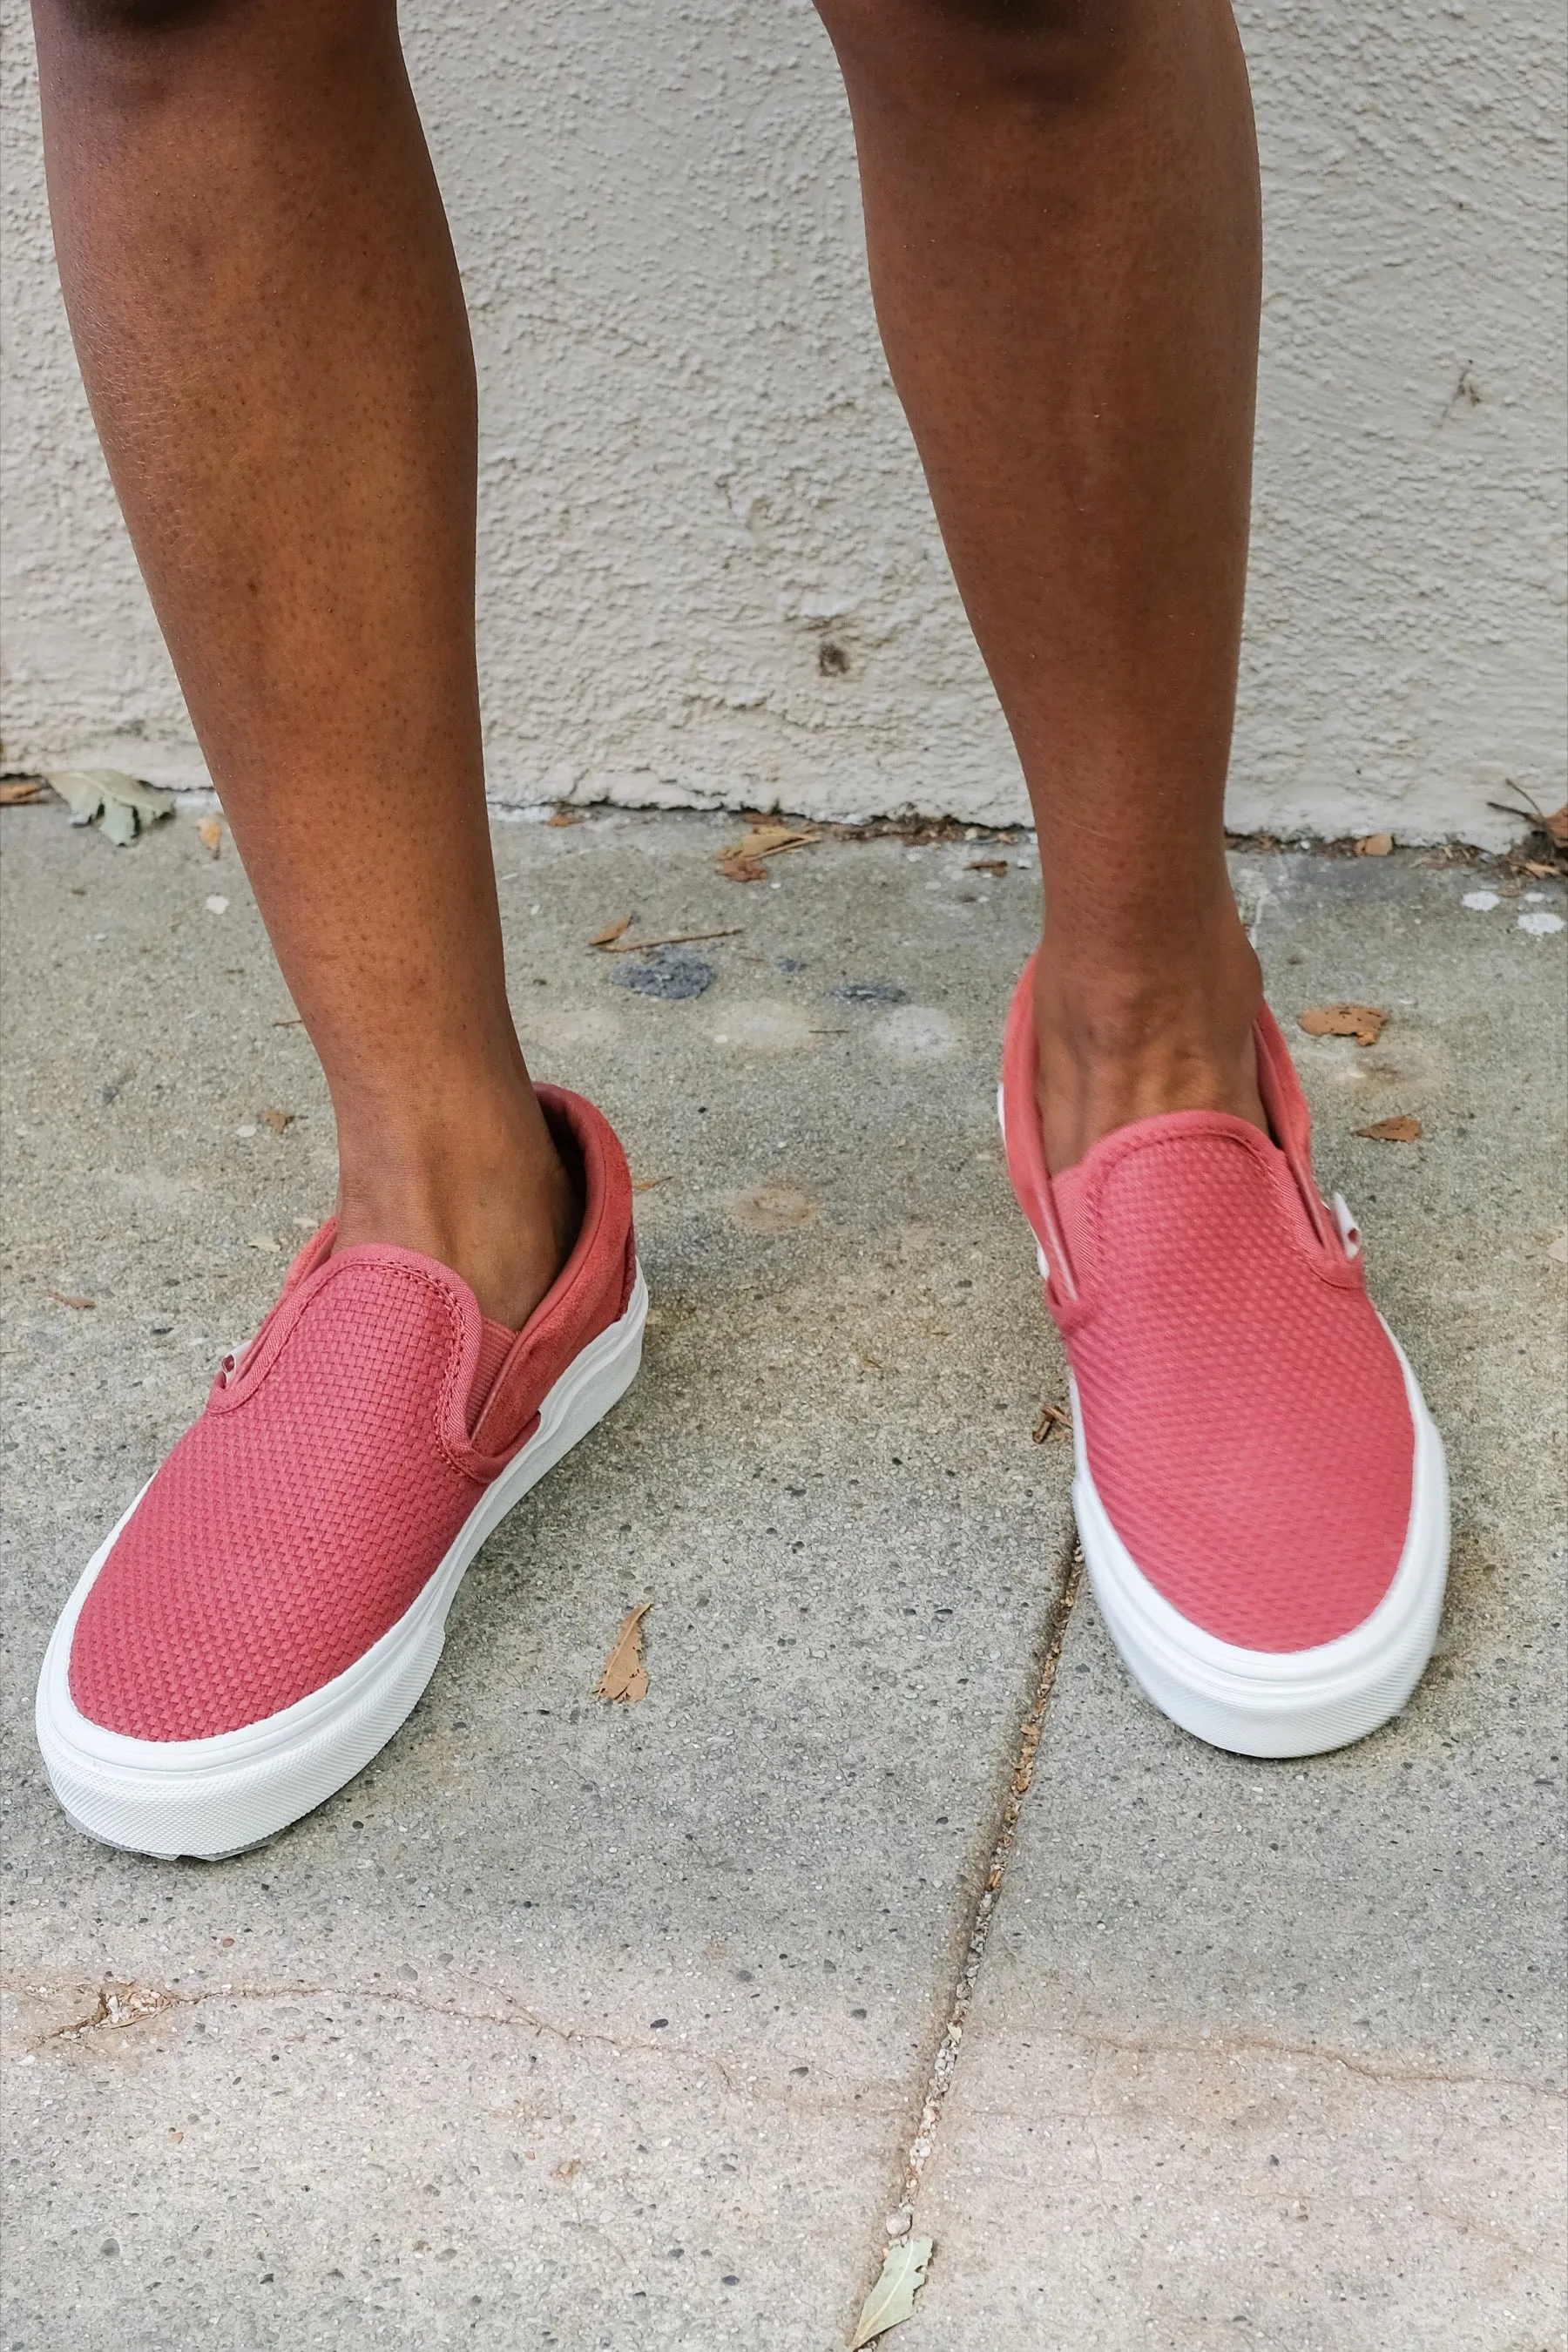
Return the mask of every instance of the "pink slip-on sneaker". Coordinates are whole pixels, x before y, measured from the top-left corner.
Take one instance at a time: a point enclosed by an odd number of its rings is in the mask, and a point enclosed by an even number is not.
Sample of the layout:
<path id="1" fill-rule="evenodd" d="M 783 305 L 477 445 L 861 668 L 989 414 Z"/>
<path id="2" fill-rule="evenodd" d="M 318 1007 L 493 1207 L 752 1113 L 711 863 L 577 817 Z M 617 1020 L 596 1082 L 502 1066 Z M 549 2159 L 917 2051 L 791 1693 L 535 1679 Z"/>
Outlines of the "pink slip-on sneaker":
<path id="1" fill-rule="evenodd" d="M 1361 1738 L 1397 1712 L 1417 1683 L 1436 1639 L 1447 1569 L 1448 1514 L 1444 1450 L 1409 1365 L 1366 1295 L 1360 1237 L 1342 1197 L 1323 1202 L 1311 1172 L 1310 1115 L 1283 1037 L 1266 1008 L 1255 1027 L 1259 1087 L 1274 1139 L 1235 1116 L 1189 1110 L 1142 1120 L 1107 1135 L 1071 1170 L 1048 1175 L 1037 1102 L 1031 961 L 1017 987 L 1007 1026 L 1000 1108 L 1012 1184 L 1036 1236 L 1047 1304 L 1061 1332 L 1070 1365 L 1075 1448 L 1074 1507 L 1086 1564 L 1101 1613 L 1128 1668 L 1152 1702 L 1190 1732 L 1220 1748 L 1268 1758 L 1319 1753 Z"/>
<path id="2" fill-rule="evenodd" d="M 362 1769 L 413 1710 L 441 1655 L 447 1612 L 466 1568 L 504 1515 L 623 1395 L 637 1372 L 647 1297 L 636 1258 L 626 1161 L 609 1123 L 583 1097 L 546 1086 L 539 1097 L 563 1149 L 581 1161 L 585 1210 L 575 1244 L 553 1286 L 521 1334 L 486 1320 L 467 1284 L 440 1263 L 412 1251 L 367 1244 L 335 1253 L 331 1222 L 301 1250 L 256 1339 L 220 1370 L 205 1407 L 89 1564 L 55 1630 L 41 1673 L 35 1719 L 55 1794 L 77 1826 L 107 1843 L 161 1856 L 216 1857 L 258 1843 L 316 1806 Z"/>

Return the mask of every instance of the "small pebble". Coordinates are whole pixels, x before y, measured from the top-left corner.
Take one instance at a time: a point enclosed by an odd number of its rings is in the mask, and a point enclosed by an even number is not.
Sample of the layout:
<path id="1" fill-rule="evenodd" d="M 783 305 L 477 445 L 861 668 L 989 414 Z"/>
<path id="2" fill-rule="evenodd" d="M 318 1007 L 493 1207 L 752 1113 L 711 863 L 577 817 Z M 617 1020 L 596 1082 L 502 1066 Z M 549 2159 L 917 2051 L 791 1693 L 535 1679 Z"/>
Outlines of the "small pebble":
<path id="1" fill-rule="evenodd" d="M 882 982 L 862 982 L 843 983 L 832 991 L 834 996 L 848 1003 L 890 1005 L 902 1004 L 908 1001 L 907 991 L 894 983 Z"/>

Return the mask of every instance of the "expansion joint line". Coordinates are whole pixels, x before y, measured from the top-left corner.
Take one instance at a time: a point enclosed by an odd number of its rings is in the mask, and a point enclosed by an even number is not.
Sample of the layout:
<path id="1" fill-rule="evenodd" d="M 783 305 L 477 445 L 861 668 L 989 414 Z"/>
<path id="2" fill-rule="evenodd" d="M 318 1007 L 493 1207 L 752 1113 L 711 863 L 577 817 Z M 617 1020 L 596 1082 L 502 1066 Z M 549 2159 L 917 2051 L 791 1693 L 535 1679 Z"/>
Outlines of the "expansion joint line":
<path id="1" fill-rule="evenodd" d="M 983 1965 L 1024 1801 L 1033 1780 L 1037 1751 L 1070 1618 L 1084 1573 L 1081 1549 L 1073 1540 L 1048 1625 L 1047 1639 L 1031 1702 L 1018 1732 L 1013 1769 L 1003 1800 L 985 1874 L 973 1913 L 966 1948 L 952 1996 L 947 2022 L 933 2060 L 916 2134 L 908 2149 L 899 2207 L 887 2220 L 887 2238 L 890 2242 L 910 2232 L 923 2176 L 935 2142 L 946 2095 L 955 2074 L 964 2027 Z"/>

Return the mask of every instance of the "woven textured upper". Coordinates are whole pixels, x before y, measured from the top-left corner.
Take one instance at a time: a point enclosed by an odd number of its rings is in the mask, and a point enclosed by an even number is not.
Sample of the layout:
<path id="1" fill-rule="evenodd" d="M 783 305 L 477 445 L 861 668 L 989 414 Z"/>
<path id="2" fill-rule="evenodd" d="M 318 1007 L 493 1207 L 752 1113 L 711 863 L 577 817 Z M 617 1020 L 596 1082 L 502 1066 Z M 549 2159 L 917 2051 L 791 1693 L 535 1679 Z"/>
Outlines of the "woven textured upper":
<path id="1" fill-rule="evenodd" d="M 1388 1590 L 1404 1548 L 1412 1506 L 1415 1433 L 1399 1360 L 1365 1292 L 1361 1258 L 1351 1258 L 1310 1179 L 1308 1113 L 1282 1038 L 1267 1013 L 1258 1030 L 1260 1087 L 1279 1144 L 1239 1118 L 1187 1111 L 1137 1122 L 1105 1138 L 1071 1171 L 1047 1175 L 1035 1092 L 1036 1052 L 1026 971 L 1010 1021 L 1005 1087 L 1010 1169 L 1051 1268 L 1046 1293 L 1073 1367 L 1088 1464 L 1100 1501 L 1136 1567 L 1186 1619 L 1225 1642 L 1258 1651 L 1295 1652 L 1339 1638 L 1364 1621 Z"/>
<path id="2" fill-rule="evenodd" d="M 108 1729 L 153 1742 L 206 1738 L 264 1720 L 342 1674 L 400 1619 L 437 1569 L 490 1481 L 531 1434 L 544 1394 L 580 1349 L 624 1312 L 633 1272 L 629 1181 L 616 1139 L 591 1106 L 557 1089 L 539 1090 L 554 1126 L 582 1153 L 586 1197 L 583 1231 L 557 1282 L 521 1336 L 485 1319 L 466 1283 L 418 1252 L 363 1244 L 333 1255 L 330 1223 L 301 1252 L 256 1341 L 218 1377 L 204 1412 L 163 1464 L 99 1572 L 76 1623 L 68 1671 L 72 1698 L 81 1715 Z"/>

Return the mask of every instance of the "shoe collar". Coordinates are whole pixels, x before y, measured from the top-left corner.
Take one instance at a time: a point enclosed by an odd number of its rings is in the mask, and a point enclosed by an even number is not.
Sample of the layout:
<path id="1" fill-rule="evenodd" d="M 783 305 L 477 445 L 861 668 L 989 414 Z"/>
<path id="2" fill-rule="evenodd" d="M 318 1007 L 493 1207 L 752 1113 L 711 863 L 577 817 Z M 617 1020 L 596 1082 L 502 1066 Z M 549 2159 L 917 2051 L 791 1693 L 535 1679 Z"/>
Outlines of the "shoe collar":
<path id="1" fill-rule="evenodd" d="M 1267 1156 L 1277 1172 L 1287 1173 L 1312 1244 L 1333 1265 L 1342 1266 L 1360 1255 L 1360 1237 L 1347 1206 L 1337 1193 L 1331 1211 L 1320 1193 L 1312 1171 L 1310 1115 L 1286 1041 L 1267 1004 L 1261 1007 L 1254 1024 L 1258 1084 L 1271 1133 L 1266 1138 L 1250 1122 L 1223 1112 L 1186 1111 L 1165 1114 L 1115 1129 L 1053 1182 L 1047 1161 L 1037 1090 L 1038 1058 L 1033 1015 L 1034 956 L 1030 956 L 1014 994 L 1005 1040 L 1002 1099 L 1005 1148 L 1011 1175 L 1037 1238 L 1045 1279 L 1064 1304 L 1079 1294 L 1058 1188 L 1069 1176 L 1074 1193 L 1091 1188 L 1109 1163 L 1153 1138 L 1173 1132 L 1224 1134 Z"/>
<path id="2" fill-rule="evenodd" d="M 536 1091 L 559 1148 L 580 1167 L 584 1207 L 575 1241 L 553 1283 L 506 1353 L 480 1398 L 473 1396 L 485 1321 L 476 1297 L 460 1275 L 422 1253 L 373 1242 L 336 1251 L 337 1218 L 330 1216 L 295 1255 L 278 1297 L 251 1340 L 226 1354 L 209 1396 L 209 1409 L 228 1410 L 244 1402 L 267 1377 L 296 1324 L 324 1289 L 354 1269 L 369 1266 L 416 1273 L 442 1292 L 453 1307 L 460 1337 L 460 1356 L 451 1391 L 456 1415 L 444 1433 L 448 1451 L 476 1475 L 488 1477 L 505 1463 L 537 1414 L 541 1360 L 549 1358 L 559 1327 L 571 1318 L 578 1289 L 630 1220 L 630 1186 L 623 1155 L 606 1122 L 586 1100 L 567 1089 L 542 1085 Z"/>

